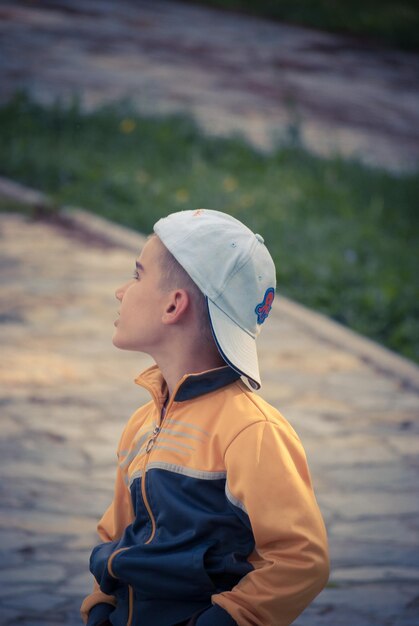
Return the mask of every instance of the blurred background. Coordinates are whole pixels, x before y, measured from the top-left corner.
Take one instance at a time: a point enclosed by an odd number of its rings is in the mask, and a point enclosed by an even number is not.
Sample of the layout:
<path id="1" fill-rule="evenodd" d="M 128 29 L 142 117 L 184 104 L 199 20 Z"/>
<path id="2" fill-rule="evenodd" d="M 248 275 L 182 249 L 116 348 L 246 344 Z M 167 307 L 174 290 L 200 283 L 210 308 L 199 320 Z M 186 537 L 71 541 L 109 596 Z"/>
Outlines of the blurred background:
<path id="1" fill-rule="evenodd" d="M 329 0 L 279 1 L 214 0 L 200 3 L 81 1 L 18 1 L 1 3 L 1 43 L 0 173 L 51 194 L 57 204 L 75 204 L 147 233 L 156 219 L 167 212 L 204 206 L 230 212 L 264 235 L 277 263 L 279 291 L 412 359 L 419 361 L 417 253 L 418 249 L 419 141 L 419 10 L 414 0 L 335 3 Z"/>

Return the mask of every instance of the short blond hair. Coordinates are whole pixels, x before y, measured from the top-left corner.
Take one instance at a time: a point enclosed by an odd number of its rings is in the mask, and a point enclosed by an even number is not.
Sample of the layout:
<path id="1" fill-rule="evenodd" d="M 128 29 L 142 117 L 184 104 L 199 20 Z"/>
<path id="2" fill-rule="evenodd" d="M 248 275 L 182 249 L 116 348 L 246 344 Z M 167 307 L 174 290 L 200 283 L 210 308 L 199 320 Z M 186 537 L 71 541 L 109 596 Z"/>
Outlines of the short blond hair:
<path id="1" fill-rule="evenodd" d="M 169 291 L 178 288 L 185 289 L 188 293 L 191 299 L 198 318 L 202 324 L 202 337 L 208 342 L 214 342 L 208 311 L 208 308 L 205 296 L 193 280 L 168 249 L 162 244 L 161 268 L 162 272 L 161 275 L 160 288 L 164 291 Z"/>

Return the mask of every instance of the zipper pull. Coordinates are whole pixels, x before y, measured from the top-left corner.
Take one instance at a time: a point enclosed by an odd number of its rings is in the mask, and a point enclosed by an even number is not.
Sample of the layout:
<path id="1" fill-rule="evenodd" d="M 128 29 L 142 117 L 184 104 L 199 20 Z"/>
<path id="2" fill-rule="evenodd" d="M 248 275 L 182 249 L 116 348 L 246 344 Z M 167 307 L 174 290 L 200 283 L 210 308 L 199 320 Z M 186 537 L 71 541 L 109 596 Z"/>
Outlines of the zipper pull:
<path id="1" fill-rule="evenodd" d="M 160 431 L 160 427 L 158 426 L 156 426 L 153 431 L 152 434 L 151 438 L 148 441 L 146 447 L 146 453 L 149 453 L 151 450 L 154 444 L 155 440 L 157 436 Z"/>

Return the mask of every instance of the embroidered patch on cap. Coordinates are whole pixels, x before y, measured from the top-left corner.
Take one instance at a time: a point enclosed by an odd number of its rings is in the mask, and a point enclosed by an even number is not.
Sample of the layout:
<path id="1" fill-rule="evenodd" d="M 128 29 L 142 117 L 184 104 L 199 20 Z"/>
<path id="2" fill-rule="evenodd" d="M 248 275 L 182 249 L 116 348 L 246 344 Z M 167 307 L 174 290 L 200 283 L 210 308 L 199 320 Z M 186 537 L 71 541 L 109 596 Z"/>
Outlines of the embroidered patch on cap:
<path id="1" fill-rule="evenodd" d="M 275 290 L 272 288 L 268 288 L 265 293 L 264 298 L 262 302 L 256 306 L 255 311 L 257 315 L 257 320 L 258 324 L 262 324 L 268 316 L 272 307 L 273 299 L 274 301 Z"/>

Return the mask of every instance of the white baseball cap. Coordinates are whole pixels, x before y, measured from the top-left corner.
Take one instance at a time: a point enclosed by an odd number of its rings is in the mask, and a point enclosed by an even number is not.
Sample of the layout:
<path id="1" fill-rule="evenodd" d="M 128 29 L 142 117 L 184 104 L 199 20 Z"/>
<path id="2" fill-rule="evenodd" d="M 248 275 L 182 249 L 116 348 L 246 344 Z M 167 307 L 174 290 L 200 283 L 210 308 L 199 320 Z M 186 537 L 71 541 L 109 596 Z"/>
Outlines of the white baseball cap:
<path id="1" fill-rule="evenodd" d="M 234 217 L 219 211 L 204 209 L 177 212 L 161 219 L 154 225 L 154 232 L 189 275 L 206 297 L 212 330 L 218 349 L 227 364 L 247 379 L 252 388 L 258 389 L 261 385 L 256 345 L 256 340 L 261 326 L 269 314 L 275 293 L 276 275 L 274 263 L 260 235 L 256 234 Z"/>

